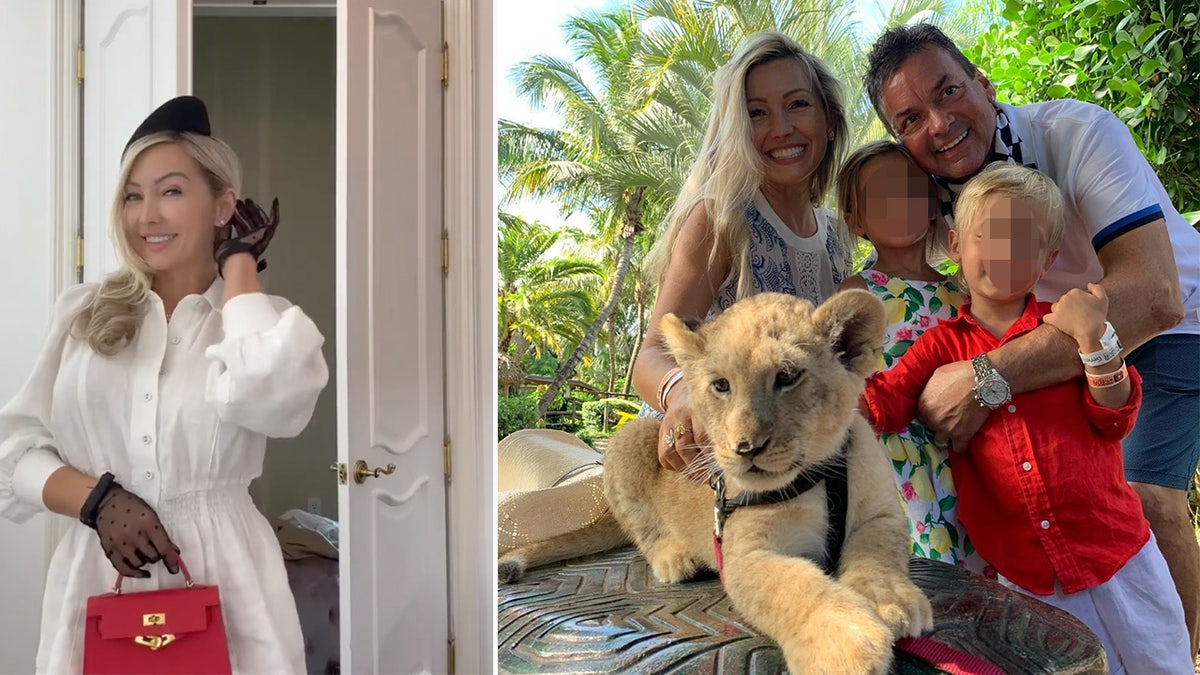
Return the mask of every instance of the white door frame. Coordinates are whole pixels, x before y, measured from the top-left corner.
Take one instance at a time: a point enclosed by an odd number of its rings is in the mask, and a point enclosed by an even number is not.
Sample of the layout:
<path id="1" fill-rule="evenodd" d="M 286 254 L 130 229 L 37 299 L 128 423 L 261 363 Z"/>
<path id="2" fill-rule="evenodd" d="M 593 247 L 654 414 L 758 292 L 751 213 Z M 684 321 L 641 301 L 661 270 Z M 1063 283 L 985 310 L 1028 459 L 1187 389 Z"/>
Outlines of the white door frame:
<path id="1" fill-rule="evenodd" d="M 451 636 L 456 645 L 456 669 L 460 672 L 490 672 L 495 655 L 495 564 L 494 456 L 495 410 L 494 343 L 494 203 L 495 149 L 492 104 L 493 79 L 492 30 L 493 0 L 445 0 L 445 41 L 450 45 L 445 120 L 445 221 L 449 239 L 449 274 L 446 281 L 446 428 L 451 441 L 452 478 L 448 490 L 448 520 L 450 535 Z M 57 49 L 55 120 L 62 141 L 56 160 L 56 209 L 58 266 L 53 272 L 62 289 L 75 283 L 76 245 L 80 219 L 80 91 L 74 85 L 75 45 L 79 42 L 83 0 L 54 0 Z M 46 565 L 65 528 L 63 519 L 47 518 Z"/>
<path id="2" fill-rule="evenodd" d="M 492 672 L 496 653 L 495 590 L 496 539 L 494 486 L 496 380 L 495 376 L 494 227 L 495 137 L 492 107 L 493 75 L 492 0 L 445 0 L 445 36 L 449 48 L 448 81 L 445 104 L 445 221 L 449 239 L 449 272 L 446 284 L 446 368 L 447 432 L 451 442 L 451 479 L 448 490 L 450 544 L 451 639 L 455 641 L 457 671 L 465 673 Z"/>

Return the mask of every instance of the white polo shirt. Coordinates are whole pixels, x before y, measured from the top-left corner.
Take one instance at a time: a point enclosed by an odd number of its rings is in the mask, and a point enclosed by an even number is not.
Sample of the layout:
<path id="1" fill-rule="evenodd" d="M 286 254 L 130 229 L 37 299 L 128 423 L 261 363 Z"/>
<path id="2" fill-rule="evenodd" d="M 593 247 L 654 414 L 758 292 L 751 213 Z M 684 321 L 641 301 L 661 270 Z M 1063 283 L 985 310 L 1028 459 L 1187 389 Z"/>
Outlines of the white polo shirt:
<path id="1" fill-rule="evenodd" d="M 1114 115 L 1097 105 L 1070 99 L 1016 106 L 998 104 L 1007 116 L 1016 136 L 1020 139 L 1023 162 L 1034 162 L 1039 170 L 1053 179 L 1063 192 L 1066 209 L 1066 232 L 1059 256 L 1035 290 L 1039 300 L 1054 301 L 1071 288 L 1083 288 L 1104 276 L 1096 251 L 1123 234 L 1160 218 L 1165 219 L 1177 266 L 1185 311 L 1184 321 L 1162 334 L 1200 334 L 1200 234 L 1184 220 L 1169 198 L 1158 177 L 1136 145 L 1126 125 Z M 1156 270 L 1145 270 L 1146 274 L 1162 273 Z"/>

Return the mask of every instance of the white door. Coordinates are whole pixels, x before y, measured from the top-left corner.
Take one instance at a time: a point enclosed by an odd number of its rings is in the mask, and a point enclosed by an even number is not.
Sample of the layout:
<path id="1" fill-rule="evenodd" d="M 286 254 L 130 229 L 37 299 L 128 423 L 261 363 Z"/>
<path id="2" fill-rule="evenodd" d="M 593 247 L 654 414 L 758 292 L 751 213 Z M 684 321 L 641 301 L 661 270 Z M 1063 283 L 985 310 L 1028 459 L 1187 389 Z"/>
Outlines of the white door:
<path id="1" fill-rule="evenodd" d="M 339 462 L 348 472 L 339 489 L 342 671 L 356 673 L 445 673 L 448 668 L 448 604 L 444 467 L 443 300 L 441 263 L 442 171 L 441 9 L 439 0 L 340 0 L 338 6 L 337 274 Z M 361 461 L 370 469 L 395 470 L 357 483 L 355 463 Z"/>
<path id="2" fill-rule="evenodd" d="M 83 259 L 85 282 L 98 281 L 118 267 L 109 234 L 111 203 L 123 148 L 135 129 L 155 107 L 175 96 L 191 92 L 191 0 L 85 0 L 84 5 L 83 186 L 84 190 L 83 222 L 84 232 Z"/>
<path id="3" fill-rule="evenodd" d="M 444 463 L 444 332 L 440 234 L 442 230 L 442 167 L 441 8 L 439 0 L 338 0 L 337 204 L 338 458 L 349 474 L 339 489 L 342 671 L 358 673 L 440 673 L 448 670 L 448 605 Z M 120 156 L 128 137 L 149 112 L 169 98 L 191 91 L 191 0 L 85 0 L 84 187 L 84 280 L 98 280 L 117 266 L 108 235 L 108 219 Z M 355 462 L 361 460 L 372 469 L 396 466 L 392 473 L 355 482 Z"/>

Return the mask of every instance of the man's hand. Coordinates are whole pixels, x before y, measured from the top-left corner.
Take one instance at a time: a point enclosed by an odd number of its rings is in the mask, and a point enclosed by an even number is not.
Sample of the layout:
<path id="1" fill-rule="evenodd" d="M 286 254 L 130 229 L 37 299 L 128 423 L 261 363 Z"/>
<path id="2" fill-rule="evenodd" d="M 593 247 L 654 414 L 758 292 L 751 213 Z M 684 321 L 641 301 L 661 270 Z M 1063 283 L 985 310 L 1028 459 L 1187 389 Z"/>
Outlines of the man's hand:
<path id="1" fill-rule="evenodd" d="M 983 425 L 991 411 L 976 400 L 974 395 L 975 377 L 970 361 L 959 361 L 942 366 L 935 371 L 919 397 L 917 414 L 920 421 L 935 431 L 939 444 L 948 439 L 954 451 L 965 452 L 972 437 Z"/>

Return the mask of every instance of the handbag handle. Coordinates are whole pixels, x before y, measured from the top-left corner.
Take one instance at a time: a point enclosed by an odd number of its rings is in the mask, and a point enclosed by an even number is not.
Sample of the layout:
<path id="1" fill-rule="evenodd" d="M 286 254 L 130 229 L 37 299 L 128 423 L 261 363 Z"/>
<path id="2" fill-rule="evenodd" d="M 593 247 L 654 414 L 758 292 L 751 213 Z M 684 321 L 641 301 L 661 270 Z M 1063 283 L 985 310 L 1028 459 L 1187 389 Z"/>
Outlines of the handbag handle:
<path id="1" fill-rule="evenodd" d="M 176 557 L 181 571 L 184 577 L 186 588 L 192 588 L 195 584 L 181 555 Z M 121 594 L 121 586 L 125 575 L 118 572 L 117 578 L 113 588 L 113 593 L 117 595 Z"/>

